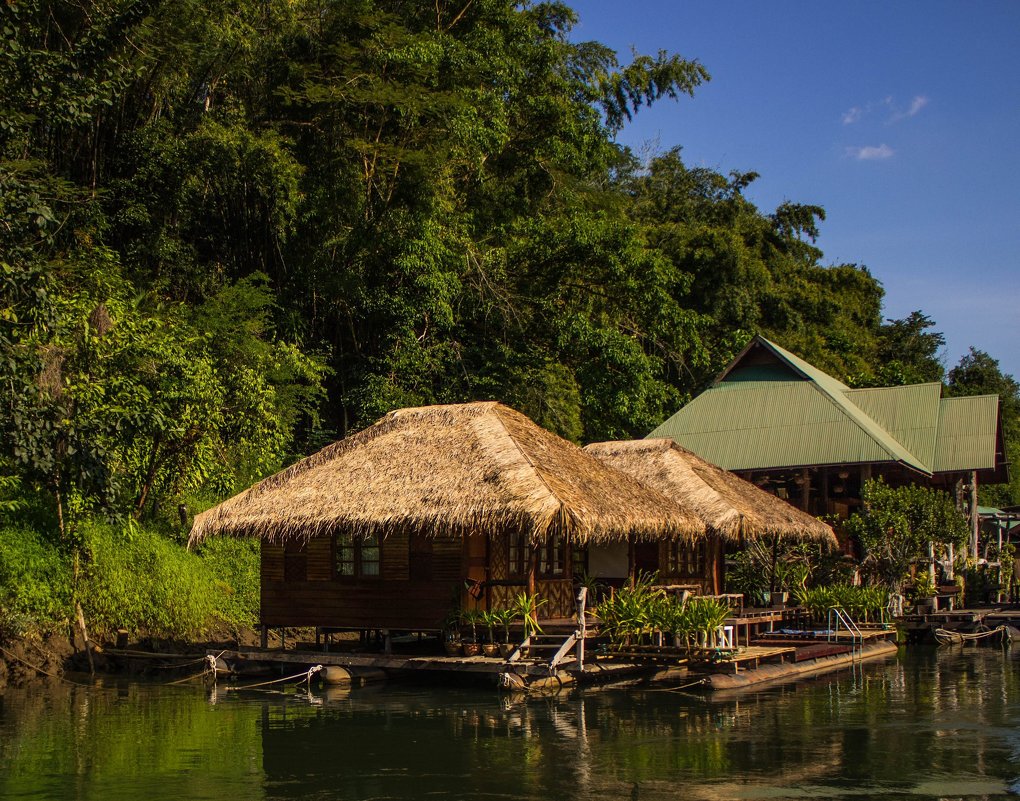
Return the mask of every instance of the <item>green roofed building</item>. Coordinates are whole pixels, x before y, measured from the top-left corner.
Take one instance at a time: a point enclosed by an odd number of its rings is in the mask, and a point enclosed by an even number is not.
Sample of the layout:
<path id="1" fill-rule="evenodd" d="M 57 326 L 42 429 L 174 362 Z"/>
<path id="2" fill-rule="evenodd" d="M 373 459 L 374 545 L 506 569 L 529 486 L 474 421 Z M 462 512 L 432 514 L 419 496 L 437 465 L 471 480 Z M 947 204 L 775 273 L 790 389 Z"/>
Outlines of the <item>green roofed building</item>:
<path id="1" fill-rule="evenodd" d="M 716 379 L 712 386 L 647 435 L 651 438 L 670 438 L 708 461 L 735 472 L 813 514 L 849 514 L 860 502 L 861 487 L 867 478 L 881 475 L 890 485 L 919 482 L 953 491 L 958 502 L 972 509 L 973 524 L 977 527 L 976 483 L 1000 483 L 1007 480 L 998 396 L 943 397 L 940 383 L 854 390 L 763 337 L 757 336 Z"/>

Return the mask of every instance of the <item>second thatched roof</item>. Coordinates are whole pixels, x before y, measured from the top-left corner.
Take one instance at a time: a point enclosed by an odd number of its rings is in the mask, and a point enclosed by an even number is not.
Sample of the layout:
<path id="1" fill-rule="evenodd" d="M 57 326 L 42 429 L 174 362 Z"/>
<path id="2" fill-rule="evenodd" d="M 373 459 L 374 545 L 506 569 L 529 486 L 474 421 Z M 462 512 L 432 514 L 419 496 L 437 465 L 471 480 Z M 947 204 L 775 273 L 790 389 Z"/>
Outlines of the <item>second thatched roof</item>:
<path id="1" fill-rule="evenodd" d="M 780 535 L 794 539 L 822 541 L 834 546 L 836 539 L 831 527 L 728 471 L 710 463 L 669 439 L 645 439 L 641 440 L 596 443 L 586 446 L 585 450 L 603 461 L 695 510 L 710 528 L 729 540 L 738 540 L 740 536 Z"/>
<path id="2" fill-rule="evenodd" d="M 624 539 L 631 535 L 644 539 L 697 536 L 705 533 L 703 520 L 679 504 L 539 426 L 520 413 L 494 401 L 396 410 L 361 432 L 329 446 L 196 517 L 190 540 L 192 545 L 213 534 L 256 536 L 268 540 L 306 539 L 316 534 L 343 531 L 355 537 L 399 531 L 477 533 L 508 528 L 523 532 L 536 542 L 558 532 L 580 543 Z"/>

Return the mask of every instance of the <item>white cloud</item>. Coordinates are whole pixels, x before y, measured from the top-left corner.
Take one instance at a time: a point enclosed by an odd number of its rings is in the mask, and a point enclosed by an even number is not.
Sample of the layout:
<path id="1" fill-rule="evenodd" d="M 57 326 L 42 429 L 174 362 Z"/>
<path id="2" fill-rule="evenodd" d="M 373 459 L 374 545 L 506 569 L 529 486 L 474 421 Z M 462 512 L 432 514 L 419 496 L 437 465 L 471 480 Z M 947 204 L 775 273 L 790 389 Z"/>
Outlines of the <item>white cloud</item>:
<path id="1" fill-rule="evenodd" d="M 843 113 L 841 118 L 843 125 L 849 125 L 857 123 L 875 114 L 881 115 L 888 113 L 887 124 L 892 124 L 919 114 L 930 102 L 928 97 L 924 95 L 915 95 L 908 106 L 904 109 L 899 106 L 892 95 L 888 95 L 880 100 L 854 106 Z"/>
<path id="2" fill-rule="evenodd" d="M 877 146 L 872 146 L 850 147 L 846 148 L 846 155 L 855 159 L 864 161 L 873 160 L 882 160 L 890 158 L 894 155 L 894 150 L 884 143 Z"/>
<path id="3" fill-rule="evenodd" d="M 912 100 L 909 106 L 906 110 L 898 110 L 895 105 L 890 100 L 888 104 L 892 112 L 888 123 L 894 123 L 898 121 L 916 116 L 929 102 L 929 97 L 922 95 L 916 95 Z"/>
<path id="4" fill-rule="evenodd" d="M 929 100 L 926 96 L 919 95 L 914 97 L 908 110 L 905 116 L 912 117 L 918 113 L 928 104 Z"/>

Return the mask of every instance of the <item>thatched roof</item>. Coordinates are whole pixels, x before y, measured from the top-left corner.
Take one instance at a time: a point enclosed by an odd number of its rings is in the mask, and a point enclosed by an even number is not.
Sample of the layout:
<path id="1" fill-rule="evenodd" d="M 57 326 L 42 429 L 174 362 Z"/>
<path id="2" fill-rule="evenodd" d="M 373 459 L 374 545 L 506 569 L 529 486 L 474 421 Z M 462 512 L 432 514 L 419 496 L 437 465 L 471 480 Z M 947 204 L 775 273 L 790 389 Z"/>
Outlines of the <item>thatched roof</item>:
<path id="1" fill-rule="evenodd" d="M 796 539 L 823 541 L 832 545 L 836 544 L 835 535 L 829 526 L 739 477 L 702 459 L 669 439 L 644 439 L 646 440 L 593 443 L 584 449 L 614 467 L 694 509 L 710 528 L 726 538 L 737 541 L 742 536 L 780 535 Z"/>
<path id="2" fill-rule="evenodd" d="M 212 534 L 232 534 L 278 541 L 340 531 L 356 536 L 411 530 L 424 533 L 453 532 L 463 535 L 507 528 L 527 533 L 536 542 L 556 532 L 580 542 L 625 539 L 632 534 L 641 539 L 700 535 L 706 531 L 701 519 L 665 496 L 601 462 L 577 446 L 537 426 L 525 416 L 494 401 L 396 410 L 361 432 L 329 446 L 196 517 L 190 540 L 193 544 Z"/>

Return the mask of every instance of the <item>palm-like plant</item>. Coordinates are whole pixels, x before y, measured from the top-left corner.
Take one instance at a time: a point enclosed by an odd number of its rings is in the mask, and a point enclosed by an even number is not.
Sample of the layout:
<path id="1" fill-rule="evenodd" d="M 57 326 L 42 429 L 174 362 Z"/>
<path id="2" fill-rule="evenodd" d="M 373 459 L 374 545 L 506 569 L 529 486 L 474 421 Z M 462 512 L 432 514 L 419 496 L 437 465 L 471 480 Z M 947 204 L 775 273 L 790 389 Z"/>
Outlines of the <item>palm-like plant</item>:
<path id="1" fill-rule="evenodd" d="M 523 592 L 516 596 L 512 607 L 515 617 L 522 619 L 525 639 L 537 634 L 542 634 L 542 630 L 537 621 L 538 609 L 547 603 L 547 599 L 541 599 L 536 595 Z"/>

